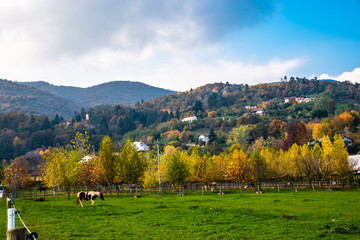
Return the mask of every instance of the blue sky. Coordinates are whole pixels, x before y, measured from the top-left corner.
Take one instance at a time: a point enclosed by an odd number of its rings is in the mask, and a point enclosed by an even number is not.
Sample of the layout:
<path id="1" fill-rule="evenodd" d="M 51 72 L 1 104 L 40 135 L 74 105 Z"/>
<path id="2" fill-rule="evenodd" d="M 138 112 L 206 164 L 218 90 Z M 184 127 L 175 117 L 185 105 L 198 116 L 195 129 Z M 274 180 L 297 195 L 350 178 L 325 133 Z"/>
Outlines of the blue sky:
<path id="1" fill-rule="evenodd" d="M 42 80 L 58 85 L 65 85 L 85 87 L 116 80 L 140 81 L 151 85 L 174 90 L 183 91 L 198 87 L 208 83 L 222 82 L 254 84 L 279 81 L 282 76 L 330 78 L 345 81 L 360 82 L 360 0 L 337 1 L 333 0 L 302 1 L 268 0 L 98 0 L 57 1 L 53 0 L 13 0 L 0 2 L 0 78 L 19 81 L 35 81 Z"/>

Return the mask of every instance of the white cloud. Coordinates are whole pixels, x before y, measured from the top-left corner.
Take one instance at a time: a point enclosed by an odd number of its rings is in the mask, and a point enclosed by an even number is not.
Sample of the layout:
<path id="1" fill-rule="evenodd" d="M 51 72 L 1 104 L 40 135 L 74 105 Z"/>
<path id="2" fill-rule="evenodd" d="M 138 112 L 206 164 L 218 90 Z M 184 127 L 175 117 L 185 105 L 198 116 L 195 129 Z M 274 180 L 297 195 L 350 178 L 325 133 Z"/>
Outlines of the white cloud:
<path id="1" fill-rule="evenodd" d="M 230 31 L 237 30 L 259 23 L 272 13 L 274 9 L 272 1 L 245 0 L 241 1 L 229 0 L 225 1 L 209 0 L 185 1 L 147 0 L 64 0 L 60 1 L 34 0 L 30 4 L 28 0 L 13 0 L 11 1 L 0 1 L 0 78 L 21 81 L 32 81 L 43 80 L 59 85 L 88 86 L 114 80 L 128 80 L 145 82 L 151 85 L 177 90 L 185 90 L 203 85 L 210 82 L 226 82 L 255 84 L 261 82 L 277 81 L 282 76 L 303 63 L 302 59 L 283 60 L 273 59 L 264 64 L 246 64 L 238 59 L 229 59 L 223 56 L 221 51 L 223 47 L 220 40 Z"/>
<path id="2" fill-rule="evenodd" d="M 351 82 L 356 83 L 354 82 L 360 83 L 360 66 L 359 68 L 355 68 L 353 71 L 349 72 L 345 72 L 341 74 L 338 76 L 331 76 L 328 74 L 322 74 L 317 78 L 320 79 L 331 79 L 341 81 L 345 81 L 347 80 Z"/>

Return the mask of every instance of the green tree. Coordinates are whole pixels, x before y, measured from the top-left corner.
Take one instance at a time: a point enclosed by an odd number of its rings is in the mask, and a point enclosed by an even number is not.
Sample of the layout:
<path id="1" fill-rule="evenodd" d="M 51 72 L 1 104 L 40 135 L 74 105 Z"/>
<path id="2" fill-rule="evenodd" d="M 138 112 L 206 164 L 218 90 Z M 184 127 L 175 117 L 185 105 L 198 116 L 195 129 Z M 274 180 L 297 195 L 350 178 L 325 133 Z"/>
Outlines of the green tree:
<path id="1" fill-rule="evenodd" d="M 166 161 L 167 175 L 167 179 L 169 183 L 176 185 L 184 183 L 190 174 L 189 169 L 187 164 L 183 155 L 187 153 L 177 151 L 173 153 L 168 155 Z"/>
<path id="2" fill-rule="evenodd" d="M 252 133 L 253 128 L 249 125 L 242 125 L 241 127 L 235 128 L 230 132 L 228 136 L 227 143 L 229 145 L 239 144 L 245 149 L 246 149 L 253 138 L 251 133 Z"/>

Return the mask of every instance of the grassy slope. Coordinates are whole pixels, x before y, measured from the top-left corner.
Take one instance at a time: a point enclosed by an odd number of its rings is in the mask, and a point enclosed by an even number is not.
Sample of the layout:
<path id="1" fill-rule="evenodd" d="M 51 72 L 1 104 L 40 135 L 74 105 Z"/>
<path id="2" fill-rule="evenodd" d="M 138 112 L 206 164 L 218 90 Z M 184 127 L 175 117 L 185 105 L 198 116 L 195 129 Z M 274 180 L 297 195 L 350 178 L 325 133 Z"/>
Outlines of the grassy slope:
<path id="1" fill-rule="evenodd" d="M 334 233 L 334 231 L 340 232 L 347 229 L 350 223 L 360 228 L 360 191 L 334 192 L 319 191 L 315 192 L 302 191 L 296 192 L 267 192 L 261 195 L 250 193 L 228 193 L 222 196 L 211 193 L 205 195 L 189 194 L 184 197 L 169 195 L 162 197 L 158 195 L 145 194 L 142 199 L 134 199 L 132 195 L 123 192 L 118 199 L 114 195 L 105 197 L 104 202 L 97 199 L 94 207 L 90 207 L 90 202 L 85 202 L 84 208 L 76 207 L 76 201 L 74 195 L 69 202 L 65 196 L 50 197 L 44 202 L 37 202 L 19 199 L 15 199 L 16 206 L 25 222 L 32 231 L 39 232 L 39 239 L 83 239 L 87 238 L 96 239 L 230 239 L 315 239 L 323 238 L 328 239 L 359 239 L 360 230 L 352 230 L 347 233 Z M 1 207 L 0 218 L 0 239 L 5 239 L 6 214 L 5 207 Z M 296 215 L 296 219 L 284 219 L 281 214 Z M 16 226 L 20 227 L 20 222 L 17 217 Z M 1 206 L 5 206 L 4 200 Z"/>

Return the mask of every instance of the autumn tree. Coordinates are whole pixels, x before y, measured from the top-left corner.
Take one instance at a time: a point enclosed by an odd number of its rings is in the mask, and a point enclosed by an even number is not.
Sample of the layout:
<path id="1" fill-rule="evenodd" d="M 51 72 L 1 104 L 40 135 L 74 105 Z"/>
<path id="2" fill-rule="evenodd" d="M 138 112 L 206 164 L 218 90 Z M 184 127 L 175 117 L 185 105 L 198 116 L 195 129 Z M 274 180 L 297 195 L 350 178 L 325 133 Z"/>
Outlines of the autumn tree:
<path id="1" fill-rule="evenodd" d="M 331 178 L 331 176 L 333 172 L 333 145 L 330 139 L 326 134 L 322 139 L 322 148 L 323 150 L 322 155 L 322 159 L 321 168 L 322 174 L 324 178 Z M 331 180 L 330 183 L 331 185 Z"/>
<path id="2" fill-rule="evenodd" d="M 138 183 L 139 178 L 143 175 L 144 171 L 145 171 L 146 163 L 143 157 L 142 153 L 137 151 L 131 140 L 127 140 L 121 150 L 118 157 L 118 168 L 119 170 L 118 175 L 118 179 L 125 182 L 129 184 L 132 183 Z"/>
<path id="3" fill-rule="evenodd" d="M 30 181 L 30 176 L 29 176 L 27 171 L 24 167 L 19 165 L 15 163 L 13 163 L 4 170 L 5 183 L 7 183 L 10 187 L 12 189 L 16 191 L 22 187 L 25 187 L 29 185 Z"/>
<path id="4" fill-rule="evenodd" d="M 88 187 L 92 187 L 97 186 L 104 182 L 105 182 L 103 172 L 102 166 L 99 158 L 98 157 L 94 157 L 87 161 L 82 163 L 81 173 L 79 179 L 80 184 L 85 186 Z"/>
<path id="5" fill-rule="evenodd" d="M 100 144 L 99 156 L 101 168 L 103 172 L 103 176 L 105 181 L 108 186 L 113 185 L 117 172 L 115 158 L 115 151 L 114 149 L 112 140 L 109 136 L 105 136 L 102 140 Z"/>
<path id="6" fill-rule="evenodd" d="M 146 168 L 144 172 L 143 186 L 148 189 L 154 188 L 159 181 L 158 176 L 159 178 L 159 172 L 158 157 L 156 152 L 152 150 L 146 154 L 146 159 L 147 163 Z"/>
<path id="7" fill-rule="evenodd" d="M 227 175 L 227 179 L 234 182 L 239 183 L 250 181 L 251 177 L 250 166 L 249 160 L 246 154 L 243 150 L 244 149 L 235 148 L 228 157 Z"/>
<path id="8" fill-rule="evenodd" d="M 345 147 L 345 144 L 343 140 L 339 134 L 336 134 L 334 138 L 333 147 L 333 155 L 332 153 L 333 159 L 333 168 L 334 174 L 336 174 L 338 178 L 342 181 L 344 187 L 344 180 L 348 180 L 351 175 L 351 166 L 349 162 L 349 155 Z"/>
<path id="9" fill-rule="evenodd" d="M 282 136 L 286 130 L 287 124 L 286 122 L 276 119 L 274 119 L 270 124 L 268 130 L 268 135 L 274 137 L 274 138 L 278 138 Z"/>
<path id="10" fill-rule="evenodd" d="M 309 187 L 311 188 L 312 180 L 315 175 L 315 173 L 317 162 L 318 159 L 316 159 L 313 153 L 307 144 L 305 144 L 300 147 L 300 161 L 298 167 L 299 167 L 299 171 L 301 175 L 306 177 L 307 178 L 309 183 Z"/>
<path id="11" fill-rule="evenodd" d="M 252 172 L 252 177 L 257 184 L 260 184 L 260 180 L 261 181 L 265 180 L 267 168 L 265 159 L 262 157 L 259 151 L 254 151 L 250 156 L 250 164 Z"/>
<path id="12" fill-rule="evenodd" d="M 333 123 L 328 119 L 323 119 L 321 123 L 319 124 L 314 125 L 313 130 L 312 138 L 315 140 L 317 140 L 321 138 L 326 135 L 330 137 L 331 137 L 334 135 L 335 131 Z"/>
<path id="13" fill-rule="evenodd" d="M 193 182 L 198 182 L 205 183 L 206 181 L 206 159 L 205 159 L 201 150 L 200 147 L 196 146 L 194 147 L 193 147 L 191 156 L 190 157 L 190 177 Z"/>

